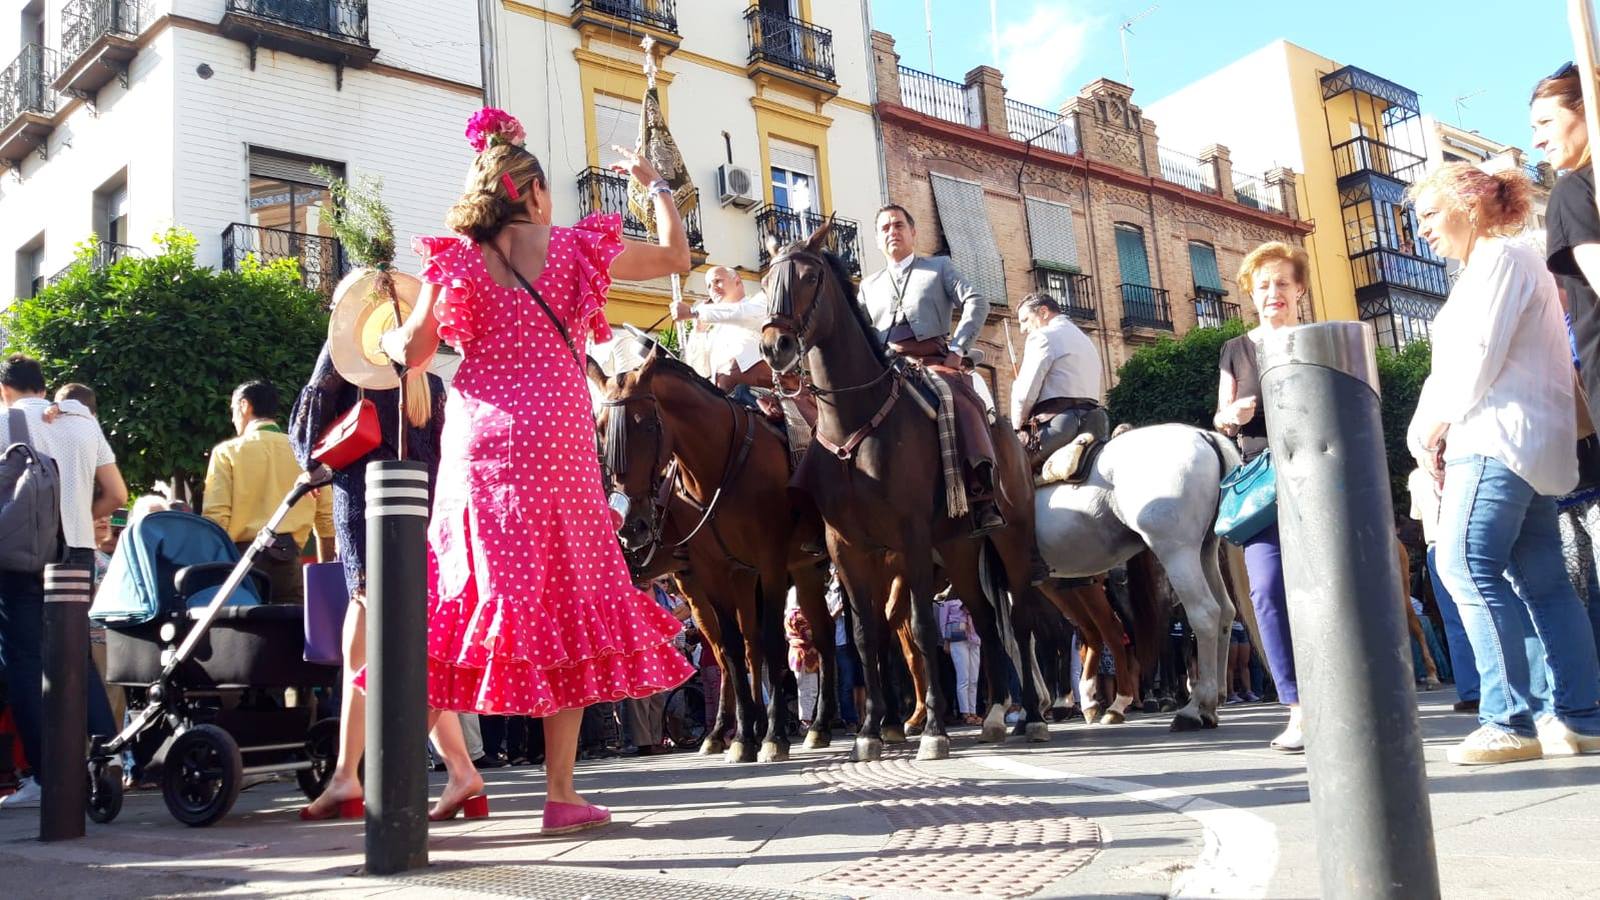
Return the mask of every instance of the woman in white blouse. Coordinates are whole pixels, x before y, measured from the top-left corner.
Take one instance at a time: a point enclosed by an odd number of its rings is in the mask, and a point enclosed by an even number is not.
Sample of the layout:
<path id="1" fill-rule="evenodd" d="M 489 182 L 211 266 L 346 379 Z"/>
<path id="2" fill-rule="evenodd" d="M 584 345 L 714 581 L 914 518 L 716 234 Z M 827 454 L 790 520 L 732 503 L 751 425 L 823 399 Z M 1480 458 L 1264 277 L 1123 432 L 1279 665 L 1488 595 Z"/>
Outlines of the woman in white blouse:
<path id="1" fill-rule="evenodd" d="M 1528 219 L 1531 185 L 1517 169 L 1493 174 L 1460 163 L 1441 166 L 1410 189 L 1423 236 L 1438 254 L 1463 262 L 1459 280 L 1432 326 L 1432 366 L 1407 437 L 1414 456 L 1443 487 L 1437 550 L 1441 578 L 1457 602 L 1481 674 L 1479 728 L 1447 754 L 1457 764 L 1485 764 L 1600 751 L 1600 671 L 1584 611 L 1565 574 L 1553 497 L 1568 492 L 1577 480 L 1570 352 L 1556 287 L 1537 248 L 1509 239 Z M 1542 677 L 1524 653 L 1527 617 L 1544 646 L 1550 680 L 1548 701 L 1531 685 Z"/>

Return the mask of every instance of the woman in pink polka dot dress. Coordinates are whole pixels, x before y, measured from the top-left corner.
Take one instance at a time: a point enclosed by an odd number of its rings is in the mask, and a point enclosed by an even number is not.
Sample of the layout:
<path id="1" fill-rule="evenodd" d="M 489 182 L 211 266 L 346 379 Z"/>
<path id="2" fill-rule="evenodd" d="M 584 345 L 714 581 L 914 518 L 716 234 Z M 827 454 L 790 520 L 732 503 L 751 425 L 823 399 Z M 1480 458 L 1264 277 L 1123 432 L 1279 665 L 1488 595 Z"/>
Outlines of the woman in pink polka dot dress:
<path id="1" fill-rule="evenodd" d="M 384 349 L 411 366 L 424 365 L 444 339 L 464 356 L 448 394 L 439 473 L 429 534 L 430 609 L 429 702 L 437 709 L 545 717 L 547 790 L 543 832 L 564 833 L 607 823 L 610 811 L 588 803 L 575 792 L 572 780 L 582 708 L 596 702 L 649 696 L 684 682 L 694 671 L 672 644 L 681 624 L 631 584 L 602 488 L 583 358 L 589 339 L 610 337 L 603 310 L 612 277 L 643 281 L 690 268 L 684 225 L 658 172 L 630 152 L 619 167 L 650 186 L 662 237 L 658 245 L 623 240 L 620 215 L 590 216 L 573 227 L 554 227 L 548 183 L 537 158 L 522 147 L 522 126 L 500 110 L 485 109 L 468 124 L 468 135 L 477 150 L 465 193 L 446 218 L 457 236 L 418 238 L 425 289 L 406 325 L 385 337 Z"/>

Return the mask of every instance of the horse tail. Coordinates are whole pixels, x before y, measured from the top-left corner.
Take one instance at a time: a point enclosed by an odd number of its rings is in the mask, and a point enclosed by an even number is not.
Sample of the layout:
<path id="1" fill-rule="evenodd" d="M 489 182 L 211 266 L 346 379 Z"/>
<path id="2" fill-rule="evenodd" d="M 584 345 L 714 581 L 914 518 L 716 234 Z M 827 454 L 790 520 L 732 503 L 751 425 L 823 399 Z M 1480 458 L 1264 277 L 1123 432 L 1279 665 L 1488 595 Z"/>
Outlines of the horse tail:
<path id="1" fill-rule="evenodd" d="M 1216 455 L 1219 467 L 1219 482 L 1229 474 L 1243 464 L 1242 457 L 1233 441 L 1221 434 L 1213 431 L 1201 430 L 1201 435 Z"/>
<path id="2" fill-rule="evenodd" d="M 1134 555 L 1126 564 L 1128 576 L 1128 602 L 1131 622 L 1125 626 L 1133 646 L 1132 650 L 1141 679 L 1154 674 L 1159 663 L 1164 635 L 1167 631 L 1169 616 L 1165 578 L 1153 551 L 1146 549 Z"/>
<path id="3" fill-rule="evenodd" d="M 1019 677 L 1026 671 L 1024 667 L 1026 660 L 1017 642 L 1014 624 L 1014 598 L 1011 596 L 1003 562 L 991 541 L 984 540 L 979 557 L 979 580 L 993 610 L 1003 650 L 1012 662 Z"/>

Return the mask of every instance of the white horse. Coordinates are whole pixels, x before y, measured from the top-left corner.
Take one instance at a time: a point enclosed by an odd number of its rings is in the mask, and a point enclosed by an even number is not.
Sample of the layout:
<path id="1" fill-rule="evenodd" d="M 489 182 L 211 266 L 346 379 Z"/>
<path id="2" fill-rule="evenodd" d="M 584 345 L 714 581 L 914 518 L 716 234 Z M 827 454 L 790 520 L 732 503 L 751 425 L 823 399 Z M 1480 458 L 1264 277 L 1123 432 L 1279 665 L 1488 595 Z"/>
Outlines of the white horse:
<path id="1" fill-rule="evenodd" d="M 1053 577 L 1084 577 L 1106 572 L 1148 547 L 1165 569 L 1198 641 L 1198 682 L 1192 686 L 1190 703 L 1176 713 L 1171 730 L 1184 731 L 1215 727 L 1231 626 L 1236 612 L 1218 565 L 1218 539 L 1213 532 L 1222 478 L 1241 463 L 1239 454 L 1227 438 L 1178 423 L 1135 429 L 1111 440 L 1101 451 L 1083 485 L 1053 484 L 1040 487 L 1035 496 L 1037 542 Z M 1119 695 L 1109 709 L 1122 713 L 1134 698 Z"/>

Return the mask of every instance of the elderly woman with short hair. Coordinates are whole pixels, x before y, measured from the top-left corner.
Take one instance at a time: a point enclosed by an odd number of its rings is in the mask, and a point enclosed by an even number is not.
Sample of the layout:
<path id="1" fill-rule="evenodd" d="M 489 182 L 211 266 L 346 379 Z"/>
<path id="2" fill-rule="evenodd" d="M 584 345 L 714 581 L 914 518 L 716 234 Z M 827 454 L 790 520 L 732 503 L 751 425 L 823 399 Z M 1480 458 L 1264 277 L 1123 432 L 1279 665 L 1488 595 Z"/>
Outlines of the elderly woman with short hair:
<path id="1" fill-rule="evenodd" d="M 1439 576 L 1456 601 L 1481 675 L 1479 728 L 1447 753 L 1455 764 L 1487 764 L 1600 751 L 1600 674 L 1592 631 L 1564 569 L 1554 499 L 1577 484 L 1573 383 L 1569 346 L 1556 286 L 1537 248 L 1509 238 L 1524 227 L 1530 209 L 1531 185 L 1518 169 L 1490 174 L 1465 163 L 1442 165 L 1410 188 L 1422 236 L 1437 253 L 1464 264 L 1447 303 L 1432 324 L 1432 367 L 1407 436 L 1417 461 L 1443 486 L 1438 545 Z M 1524 610 L 1546 652 L 1552 708 L 1544 713 L 1536 684 L 1544 673 L 1526 633 Z"/>

